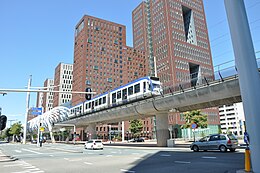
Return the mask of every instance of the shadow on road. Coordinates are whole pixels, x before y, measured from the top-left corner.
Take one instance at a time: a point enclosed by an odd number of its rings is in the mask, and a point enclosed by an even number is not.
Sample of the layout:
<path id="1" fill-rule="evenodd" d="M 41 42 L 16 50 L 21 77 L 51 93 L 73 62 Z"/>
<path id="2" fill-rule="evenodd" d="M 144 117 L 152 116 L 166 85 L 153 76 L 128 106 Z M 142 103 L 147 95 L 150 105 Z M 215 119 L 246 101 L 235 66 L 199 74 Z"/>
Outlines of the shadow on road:
<path id="1" fill-rule="evenodd" d="M 131 168 L 132 169 L 124 170 L 125 172 L 140 173 L 199 173 L 236 173 L 237 170 L 243 169 L 244 163 L 244 153 L 228 152 L 224 153 L 220 152 L 187 152 L 165 151 L 160 151 L 155 154 L 143 157 L 131 164 L 136 165 Z"/>

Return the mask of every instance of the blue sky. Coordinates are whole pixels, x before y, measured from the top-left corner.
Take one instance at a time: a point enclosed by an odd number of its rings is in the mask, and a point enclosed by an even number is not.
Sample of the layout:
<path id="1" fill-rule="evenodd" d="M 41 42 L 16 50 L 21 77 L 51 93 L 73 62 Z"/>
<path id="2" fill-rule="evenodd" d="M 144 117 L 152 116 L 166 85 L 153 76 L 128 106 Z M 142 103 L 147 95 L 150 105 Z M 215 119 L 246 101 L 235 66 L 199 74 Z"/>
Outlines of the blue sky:
<path id="1" fill-rule="evenodd" d="M 0 0 L 0 20 L 1 24 L 0 31 L 0 72 L 1 76 L 0 81 L 0 88 L 19 88 L 24 89 L 28 82 L 29 75 L 32 75 L 32 86 L 42 86 L 46 78 L 53 78 L 55 68 L 60 62 L 69 63 L 73 63 L 74 28 L 84 14 L 86 14 L 114 22 L 125 25 L 127 30 L 127 45 L 132 47 L 132 10 L 143 0 L 78 0 L 74 1 L 70 0 L 46 0 L 42 1 L 28 0 Z M 233 52 L 226 15 L 224 4 L 224 0 L 204 0 L 205 11 L 214 65 L 226 62 L 233 59 Z M 25 113 L 26 103 L 26 93 L 9 93 L 5 96 L 0 96 L 0 107 L 2 107 L 2 114 L 6 114 L 9 120 L 18 120 L 23 122 Z M 260 6 L 260 0 L 245 0 L 246 7 L 252 35 L 255 51 L 260 51 L 260 18 L 257 12 Z M 36 106 L 36 94 L 32 92 L 31 97 L 30 106 Z M 257 57 L 260 57 L 258 52 Z"/>

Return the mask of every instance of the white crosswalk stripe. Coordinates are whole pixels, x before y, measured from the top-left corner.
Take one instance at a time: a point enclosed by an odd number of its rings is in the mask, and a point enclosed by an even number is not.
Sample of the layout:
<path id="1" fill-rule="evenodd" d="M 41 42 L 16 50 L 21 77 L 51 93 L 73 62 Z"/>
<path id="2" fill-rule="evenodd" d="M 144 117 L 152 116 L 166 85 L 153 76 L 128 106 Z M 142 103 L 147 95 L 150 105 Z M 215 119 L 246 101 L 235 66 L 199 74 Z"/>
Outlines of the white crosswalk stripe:
<path id="1" fill-rule="evenodd" d="M 10 173 L 44 173 L 44 171 L 39 168 L 37 168 L 37 167 L 30 164 L 22 160 L 17 160 L 19 161 L 9 162 L 6 163 L 2 166 L 5 167 L 10 168 L 14 167 L 12 168 L 18 168 L 21 170 L 19 171 L 15 171 Z"/>

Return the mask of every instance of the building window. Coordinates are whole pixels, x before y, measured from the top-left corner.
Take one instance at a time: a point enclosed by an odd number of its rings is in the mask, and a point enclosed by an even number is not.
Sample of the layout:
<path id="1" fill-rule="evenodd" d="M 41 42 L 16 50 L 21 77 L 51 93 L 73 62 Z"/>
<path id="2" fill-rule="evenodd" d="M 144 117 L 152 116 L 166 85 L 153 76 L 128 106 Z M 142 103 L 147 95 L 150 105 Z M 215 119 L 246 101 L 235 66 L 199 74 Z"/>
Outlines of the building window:
<path id="1" fill-rule="evenodd" d="M 91 81 L 90 80 L 86 80 L 86 85 L 91 85 Z"/>
<path id="2" fill-rule="evenodd" d="M 112 81 L 112 78 L 108 78 L 107 81 L 111 83 L 112 83 L 113 79 Z"/>

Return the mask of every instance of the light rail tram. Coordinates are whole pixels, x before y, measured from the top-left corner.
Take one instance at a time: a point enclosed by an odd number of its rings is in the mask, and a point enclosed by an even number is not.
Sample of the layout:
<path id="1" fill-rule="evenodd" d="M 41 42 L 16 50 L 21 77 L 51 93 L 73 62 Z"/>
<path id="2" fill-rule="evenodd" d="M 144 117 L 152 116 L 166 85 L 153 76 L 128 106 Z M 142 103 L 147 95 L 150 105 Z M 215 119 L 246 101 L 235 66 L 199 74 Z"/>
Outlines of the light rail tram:
<path id="1" fill-rule="evenodd" d="M 157 96 L 162 94 L 162 89 L 161 84 L 158 77 L 147 76 L 135 80 L 129 83 L 116 88 L 99 95 L 96 96 L 90 100 L 87 100 L 73 107 L 71 107 L 70 112 L 70 118 L 95 111 L 99 110 L 113 107 L 125 104 L 146 98 Z"/>

